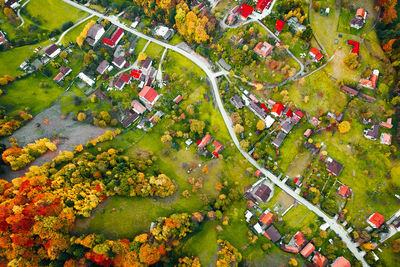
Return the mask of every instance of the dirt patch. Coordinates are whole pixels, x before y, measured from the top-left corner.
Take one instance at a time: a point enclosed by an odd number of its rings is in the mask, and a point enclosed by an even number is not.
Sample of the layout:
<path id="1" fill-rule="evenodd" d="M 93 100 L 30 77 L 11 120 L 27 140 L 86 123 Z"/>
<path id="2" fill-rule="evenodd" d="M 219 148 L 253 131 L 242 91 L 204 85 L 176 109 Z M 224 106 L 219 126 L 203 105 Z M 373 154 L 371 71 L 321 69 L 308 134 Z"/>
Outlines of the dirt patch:
<path id="1" fill-rule="evenodd" d="M 291 196 L 284 192 L 279 193 L 279 197 L 274 205 L 273 210 L 276 212 L 281 214 L 282 213 L 286 211 L 289 207 L 295 203 L 295 201 Z"/>

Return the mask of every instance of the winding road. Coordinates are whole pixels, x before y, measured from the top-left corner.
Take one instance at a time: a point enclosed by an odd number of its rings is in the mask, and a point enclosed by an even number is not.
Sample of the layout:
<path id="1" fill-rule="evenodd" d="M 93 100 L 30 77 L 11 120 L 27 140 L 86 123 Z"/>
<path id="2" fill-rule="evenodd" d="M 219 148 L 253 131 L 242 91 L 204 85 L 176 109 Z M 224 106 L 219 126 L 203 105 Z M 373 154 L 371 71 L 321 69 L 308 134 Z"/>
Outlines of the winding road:
<path id="1" fill-rule="evenodd" d="M 70 0 L 61 0 L 64 2 L 86 12 L 104 19 L 108 19 L 113 24 L 125 30 L 142 38 L 155 43 L 184 56 L 190 60 L 204 71 L 209 78 L 214 94 L 216 102 L 226 125 L 232 140 L 240 152 L 252 165 L 258 169 L 275 184 L 297 201 L 305 206 L 330 225 L 330 227 L 346 244 L 348 248 L 361 263 L 364 266 L 369 266 L 364 259 L 362 254 L 351 240 L 346 231 L 337 221 L 331 218 L 315 206 L 299 195 L 293 190 L 285 184 L 276 176 L 266 169 L 262 167 L 245 151 L 240 146 L 239 141 L 233 129 L 233 126 L 231 120 L 224 107 L 220 96 L 217 82 L 217 78 L 220 74 L 212 71 L 205 63 L 195 56 L 177 47 L 148 36 L 119 22 L 118 18 L 113 16 L 108 17 L 98 12 L 81 5 Z"/>
<path id="2" fill-rule="evenodd" d="M 24 20 L 22 16 L 20 14 L 21 9 L 31 1 L 29 0 L 27 1 L 23 4 L 21 6 L 18 10 L 17 15 L 20 19 L 21 20 L 21 24 L 17 27 L 17 29 L 23 26 L 25 21 Z"/>

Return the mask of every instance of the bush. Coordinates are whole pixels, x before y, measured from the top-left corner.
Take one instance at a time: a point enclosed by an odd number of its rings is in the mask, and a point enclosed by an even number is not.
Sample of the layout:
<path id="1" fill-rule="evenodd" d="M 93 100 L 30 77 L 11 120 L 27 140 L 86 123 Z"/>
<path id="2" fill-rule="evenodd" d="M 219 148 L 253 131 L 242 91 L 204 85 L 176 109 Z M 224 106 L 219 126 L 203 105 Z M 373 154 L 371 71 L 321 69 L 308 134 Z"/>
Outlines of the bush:
<path id="1" fill-rule="evenodd" d="M 61 28 L 62 31 L 66 31 L 66 30 L 74 25 L 75 24 L 71 21 L 67 21 L 69 22 L 64 23 Z"/>

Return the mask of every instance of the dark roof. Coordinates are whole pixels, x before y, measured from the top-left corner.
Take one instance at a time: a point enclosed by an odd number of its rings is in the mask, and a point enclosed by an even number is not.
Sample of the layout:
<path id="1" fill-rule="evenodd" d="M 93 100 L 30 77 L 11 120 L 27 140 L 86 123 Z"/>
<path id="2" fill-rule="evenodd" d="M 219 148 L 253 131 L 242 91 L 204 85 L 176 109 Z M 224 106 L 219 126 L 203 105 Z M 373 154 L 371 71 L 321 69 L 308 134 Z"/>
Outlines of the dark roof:
<path id="1" fill-rule="evenodd" d="M 100 24 L 94 24 L 89 30 L 87 34 L 87 37 L 89 37 L 93 39 L 95 38 L 99 30 L 104 29 Z"/>
<path id="2" fill-rule="evenodd" d="M 59 69 L 59 71 L 65 75 L 67 73 L 72 69 L 68 66 L 66 68 L 65 66 L 61 66 Z"/>
<path id="3" fill-rule="evenodd" d="M 136 112 L 132 112 L 132 110 L 130 113 L 122 122 L 123 127 L 128 127 L 135 121 L 139 118 L 139 116 Z"/>
<path id="4" fill-rule="evenodd" d="M 114 63 L 119 66 L 125 61 L 125 59 L 122 55 L 121 57 L 118 57 L 113 59 L 113 63 Z"/>
<path id="5" fill-rule="evenodd" d="M 379 135 L 379 131 L 380 125 L 374 125 L 369 129 L 364 130 L 364 136 L 371 139 L 375 140 L 378 139 Z"/>
<path id="6" fill-rule="evenodd" d="M 377 99 L 373 97 L 363 93 L 360 93 L 359 97 L 369 102 L 375 102 L 376 100 Z"/>
<path id="7" fill-rule="evenodd" d="M 109 64 L 107 60 L 103 60 L 98 66 L 96 70 L 98 73 L 103 74 L 106 69 L 108 68 Z"/>
<path id="8" fill-rule="evenodd" d="M 280 131 L 277 136 L 273 141 L 272 144 L 278 148 L 279 148 L 286 136 L 286 135 L 287 134 L 282 131 Z"/>
<path id="9" fill-rule="evenodd" d="M 270 238 L 272 242 L 276 242 L 280 240 L 281 238 L 281 236 L 278 230 L 272 225 L 264 232 L 270 237 Z"/>
<path id="10" fill-rule="evenodd" d="M 250 192 L 246 192 L 242 195 L 248 200 L 250 200 L 254 202 L 254 203 L 258 201 L 257 200 Z"/>
<path id="11" fill-rule="evenodd" d="M 271 193 L 271 189 L 266 185 L 265 184 L 261 184 L 254 194 L 256 196 L 260 198 L 263 202 L 267 201 Z"/>
<path id="12" fill-rule="evenodd" d="M 341 89 L 342 90 L 351 96 L 355 96 L 358 95 L 359 91 L 354 89 L 347 86 L 342 86 Z"/>
<path id="13" fill-rule="evenodd" d="M 286 133 L 289 133 L 291 131 L 295 124 L 291 119 L 288 119 L 284 121 L 281 125 L 281 130 Z"/>
<path id="14" fill-rule="evenodd" d="M 144 60 L 140 61 L 140 66 L 146 69 L 151 66 L 152 62 L 152 58 L 150 57 L 148 57 Z"/>
<path id="15" fill-rule="evenodd" d="M 315 156 L 318 154 L 320 149 L 316 147 L 313 143 L 305 142 L 305 144 L 304 144 L 307 149 Z"/>
<path id="16" fill-rule="evenodd" d="M 364 25 L 364 19 L 360 17 L 355 17 L 351 19 L 350 24 L 351 25 L 356 25 L 360 26 L 360 27 Z"/>
<path id="17" fill-rule="evenodd" d="M 59 49 L 59 48 L 60 47 L 55 44 L 51 44 L 53 45 L 48 46 L 44 51 L 45 54 L 49 56 L 55 52 L 55 51 Z"/>
<path id="18" fill-rule="evenodd" d="M 326 161 L 326 166 L 327 170 L 336 176 L 339 176 L 343 168 L 343 165 L 337 161 L 333 159 L 330 157 L 328 157 Z"/>
<path id="19" fill-rule="evenodd" d="M 265 110 L 263 108 L 253 101 L 252 100 L 249 104 L 250 108 L 260 116 L 264 118 L 267 114 Z"/>
<path id="20" fill-rule="evenodd" d="M 244 104 L 239 96 L 239 95 L 236 94 L 230 98 L 230 100 L 231 104 L 235 106 L 236 108 L 240 109 L 244 107 Z"/>

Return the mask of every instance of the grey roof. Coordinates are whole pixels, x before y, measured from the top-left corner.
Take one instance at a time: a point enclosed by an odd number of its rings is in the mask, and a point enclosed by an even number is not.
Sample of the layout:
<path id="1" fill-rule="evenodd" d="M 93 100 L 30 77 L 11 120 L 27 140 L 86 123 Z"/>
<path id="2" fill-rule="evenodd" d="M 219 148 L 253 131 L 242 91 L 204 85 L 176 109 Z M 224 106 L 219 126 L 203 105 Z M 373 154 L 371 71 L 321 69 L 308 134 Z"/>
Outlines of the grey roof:
<path id="1" fill-rule="evenodd" d="M 89 30 L 87 34 L 87 37 L 91 37 L 89 38 L 95 39 L 96 36 L 99 30 L 104 29 L 100 24 L 94 24 Z"/>
<path id="2" fill-rule="evenodd" d="M 131 113 L 122 121 L 123 127 L 128 127 L 135 121 L 139 118 L 139 115 L 135 112 L 131 111 Z"/>
<path id="3" fill-rule="evenodd" d="M 113 63 L 114 63 L 119 66 L 125 61 L 125 59 L 122 55 L 121 57 L 118 57 L 113 59 Z"/>
<path id="4" fill-rule="evenodd" d="M 265 110 L 253 101 L 252 100 L 249 104 L 249 107 L 260 116 L 264 118 L 267 114 Z"/>
<path id="5" fill-rule="evenodd" d="M 262 201 L 264 202 L 267 201 L 271 193 L 271 189 L 266 185 L 265 184 L 261 184 L 258 188 L 254 194 L 257 197 Z"/>
<path id="6" fill-rule="evenodd" d="M 329 157 L 328 158 L 326 161 L 326 166 L 327 170 L 336 176 L 340 175 L 341 172 L 343 168 L 343 165 L 337 161 Z"/>
<path id="7" fill-rule="evenodd" d="M 239 109 L 243 108 L 244 106 L 244 104 L 239 96 L 239 95 L 236 94 L 230 98 L 230 101 L 232 105 Z"/>
<path id="8" fill-rule="evenodd" d="M 229 71 L 232 69 L 231 65 L 230 65 L 227 63 L 226 62 L 222 57 L 218 62 L 223 68 Z"/>
<path id="9" fill-rule="evenodd" d="M 103 74 L 106 69 L 108 68 L 109 64 L 107 60 L 103 60 L 98 66 L 96 70 L 98 73 Z"/>
<path id="10" fill-rule="evenodd" d="M 278 148 L 279 148 L 286 136 L 286 135 L 287 134 L 282 131 L 280 131 L 275 139 L 273 140 L 272 144 Z"/>
<path id="11" fill-rule="evenodd" d="M 307 149 L 315 156 L 318 154 L 320 149 L 316 147 L 313 143 L 305 142 L 305 144 L 304 144 Z"/>
<path id="12" fill-rule="evenodd" d="M 361 27 L 364 25 L 364 19 L 360 17 L 355 17 L 350 21 L 350 25 L 352 26 L 356 26 Z"/>
<path id="13" fill-rule="evenodd" d="M 359 91 L 354 89 L 347 86 L 342 86 L 341 89 L 342 90 L 351 96 L 355 96 L 358 95 Z"/>
<path id="14" fill-rule="evenodd" d="M 152 63 L 152 58 L 150 57 L 148 57 L 144 60 L 140 61 L 140 66 L 146 69 L 150 67 Z"/>
<path id="15" fill-rule="evenodd" d="M 281 238 L 281 236 L 278 230 L 272 225 L 265 231 L 268 236 L 270 237 L 272 242 L 276 242 L 280 240 Z"/>
<path id="16" fill-rule="evenodd" d="M 364 130 L 364 136 L 370 139 L 374 140 L 378 139 L 379 135 L 379 131 L 380 125 L 374 125 L 369 129 Z"/>
<path id="17" fill-rule="evenodd" d="M 288 119 L 284 121 L 281 125 L 281 130 L 287 134 L 288 133 L 291 131 L 295 124 L 295 122 L 290 118 L 288 118 Z"/>

